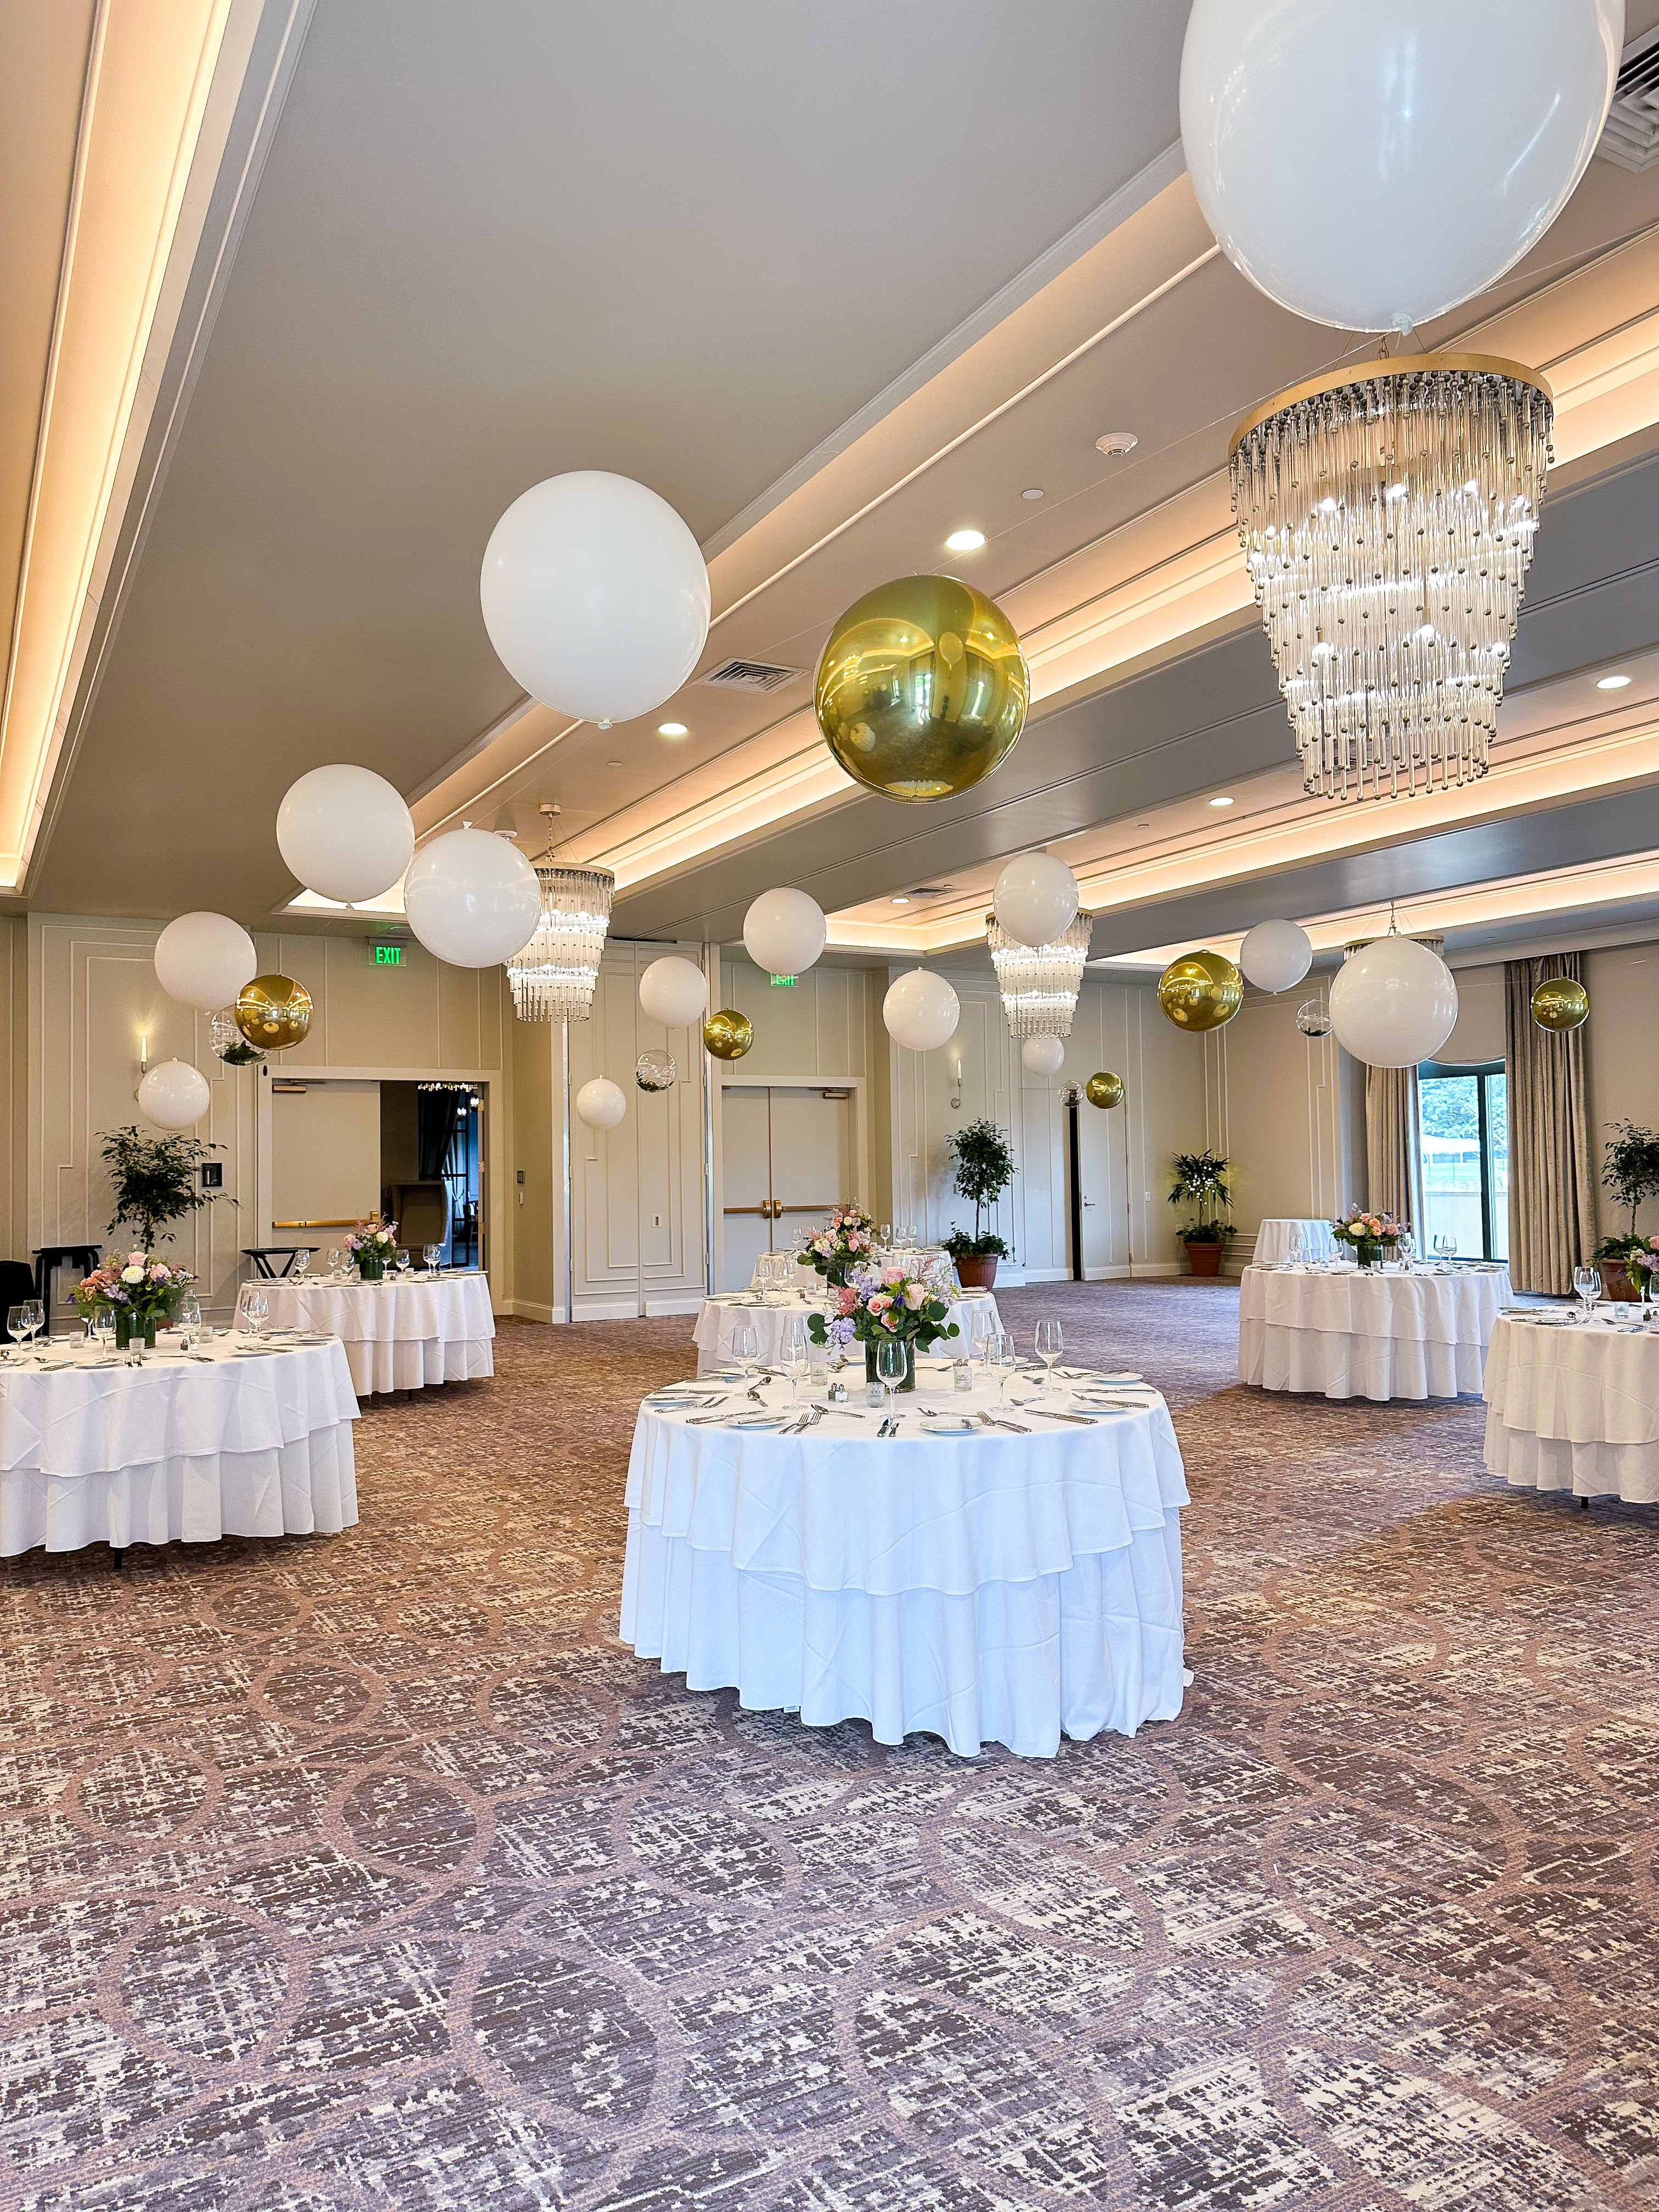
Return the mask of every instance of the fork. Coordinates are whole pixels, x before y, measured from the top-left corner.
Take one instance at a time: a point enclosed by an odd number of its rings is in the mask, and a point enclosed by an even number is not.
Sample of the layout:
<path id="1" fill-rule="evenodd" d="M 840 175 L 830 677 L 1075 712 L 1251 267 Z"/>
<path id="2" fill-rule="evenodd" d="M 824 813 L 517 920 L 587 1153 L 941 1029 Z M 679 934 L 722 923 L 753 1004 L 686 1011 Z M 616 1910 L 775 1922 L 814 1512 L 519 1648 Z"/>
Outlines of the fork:
<path id="1" fill-rule="evenodd" d="M 988 1428 L 1000 1429 L 1013 1433 L 1028 1434 L 1031 1431 L 1024 1425 L 1004 1419 L 994 1418 L 981 1411 L 977 1417 L 981 1423 Z"/>

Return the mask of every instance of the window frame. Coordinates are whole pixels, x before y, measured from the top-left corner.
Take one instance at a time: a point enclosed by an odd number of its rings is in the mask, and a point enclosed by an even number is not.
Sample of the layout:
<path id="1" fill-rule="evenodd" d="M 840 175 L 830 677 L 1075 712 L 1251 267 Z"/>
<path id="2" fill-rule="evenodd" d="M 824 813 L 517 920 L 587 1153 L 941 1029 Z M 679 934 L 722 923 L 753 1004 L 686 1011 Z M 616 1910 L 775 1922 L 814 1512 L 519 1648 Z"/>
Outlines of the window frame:
<path id="1" fill-rule="evenodd" d="M 1449 1063 L 1430 1060 L 1419 1063 L 1417 1070 L 1419 1098 L 1419 1156 L 1420 1174 L 1427 1166 L 1423 1156 L 1420 1107 L 1421 1086 L 1425 1080 L 1472 1077 L 1476 1079 L 1477 1127 L 1480 1152 L 1483 1258 L 1490 1261 L 1494 1258 L 1491 1152 L 1489 1144 L 1488 1084 L 1493 1076 L 1508 1076 L 1507 1060 L 1503 1058 L 1476 1063 Z"/>

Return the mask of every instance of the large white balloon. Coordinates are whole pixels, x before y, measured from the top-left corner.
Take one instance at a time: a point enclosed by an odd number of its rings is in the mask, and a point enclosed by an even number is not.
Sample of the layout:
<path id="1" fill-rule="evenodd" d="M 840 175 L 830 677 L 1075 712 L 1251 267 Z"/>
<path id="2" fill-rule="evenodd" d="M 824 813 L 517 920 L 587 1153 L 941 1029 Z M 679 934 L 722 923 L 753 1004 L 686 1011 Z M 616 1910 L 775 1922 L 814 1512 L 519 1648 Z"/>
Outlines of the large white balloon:
<path id="1" fill-rule="evenodd" d="M 883 1017 L 887 1031 L 899 1045 L 922 1054 L 943 1046 L 955 1033 L 961 1012 L 957 993 L 943 977 L 919 967 L 899 976 L 888 988 L 884 1000 Z"/>
<path id="2" fill-rule="evenodd" d="M 516 499 L 497 522 L 486 549 L 481 576 L 481 609 L 493 646 L 509 672 L 534 697 L 559 711 L 603 724 L 630 720 L 659 707 L 689 678 L 704 646 L 711 612 L 708 570 L 695 538 L 674 508 L 646 486 L 614 473 L 584 470 L 539 482 Z"/>
<path id="3" fill-rule="evenodd" d="M 1039 851 L 1018 856 L 1006 864 L 998 876 L 993 895 L 993 910 L 1004 930 L 1022 943 L 1033 947 L 1054 944 L 1076 917 L 1079 902 L 1079 884 L 1066 864 L 1043 851 Z"/>
<path id="4" fill-rule="evenodd" d="M 1247 980 L 1259 988 L 1277 994 L 1297 983 L 1309 973 L 1312 960 L 1312 945 L 1306 933 L 1295 922 L 1277 918 L 1257 924 L 1243 937 L 1237 963 Z"/>
<path id="5" fill-rule="evenodd" d="M 1339 1042 L 1356 1059 L 1376 1067 L 1406 1067 L 1432 1057 L 1449 1036 L 1457 1018 L 1458 996 L 1453 975 L 1433 950 L 1407 937 L 1391 935 L 1375 940 L 1351 956 L 1332 981 L 1328 1001 L 1332 1026 Z"/>
<path id="6" fill-rule="evenodd" d="M 702 969 L 684 957 L 670 955 L 652 962 L 641 974 L 639 984 L 639 1002 L 646 1015 L 666 1028 L 683 1028 L 700 1022 L 708 1007 L 708 983 Z"/>
<path id="7" fill-rule="evenodd" d="M 1022 1042 L 1021 1055 L 1023 1067 L 1028 1072 L 1042 1076 L 1051 1076 L 1058 1073 L 1064 1063 L 1065 1048 L 1063 1041 L 1056 1036 L 1042 1035 L 1028 1037 Z"/>
<path id="8" fill-rule="evenodd" d="M 421 848 L 409 866 L 404 883 L 404 908 L 409 925 L 418 940 L 439 958 L 460 967 L 480 968 L 503 963 L 526 944 L 540 921 L 540 892 L 534 868 L 511 842 L 491 832 L 466 827 L 439 836 Z"/>
<path id="9" fill-rule="evenodd" d="M 578 1116 L 586 1126 L 603 1130 L 613 1129 L 625 1116 L 627 1103 L 625 1094 L 617 1084 L 607 1079 L 595 1078 L 582 1085 L 575 1094 L 574 1107 Z"/>
<path id="10" fill-rule="evenodd" d="M 1341 328 L 1376 331 L 1420 325 L 1486 289 L 1535 244 L 1559 212 L 1591 157 L 1610 103 L 1624 36 L 1625 0 L 1395 0 L 1368 8 L 1353 0 L 1194 0 L 1187 24 L 1180 83 L 1180 119 L 1188 169 L 1203 214 L 1228 258 L 1268 296 L 1298 314 Z"/>
<path id="11" fill-rule="evenodd" d="M 175 1131 L 194 1127 L 208 1111 L 211 1102 L 210 1087 L 205 1077 L 194 1066 L 173 1058 L 149 1069 L 140 1082 L 136 1097 L 139 1110 L 150 1123 L 163 1129 Z"/>
<path id="12" fill-rule="evenodd" d="M 154 957 L 157 978 L 168 997 L 203 1012 L 213 1012 L 232 1004 L 243 987 L 258 972 L 258 957 L 251 935 L 230 918 L 215 912 L 198 910 L 180 915 L 164 927 L 156 941 Z"/>
<path id="13" fill-rule="evenodd" d="M 378 897 L 401 880 L 414 852 L 415 831 L 410 811 L 396 788 L 384 778 L 363 767 L 336 763 L 310 770 L 289 787 L 277 812 L 276 839 L 284 861 L 303 886 L 326 898 L 349 903 Z"/>
<path id="14" fill-rule="evenodd" d="M 827 938 L 827 921 L 822 909 L 809 895 L 793 888 L 776 888 L 762 894 L 749 906 L 743 925 L 743 940 L 751 961 L 771 975 L 798 975 L 811 968 L 822 954 Z"/>

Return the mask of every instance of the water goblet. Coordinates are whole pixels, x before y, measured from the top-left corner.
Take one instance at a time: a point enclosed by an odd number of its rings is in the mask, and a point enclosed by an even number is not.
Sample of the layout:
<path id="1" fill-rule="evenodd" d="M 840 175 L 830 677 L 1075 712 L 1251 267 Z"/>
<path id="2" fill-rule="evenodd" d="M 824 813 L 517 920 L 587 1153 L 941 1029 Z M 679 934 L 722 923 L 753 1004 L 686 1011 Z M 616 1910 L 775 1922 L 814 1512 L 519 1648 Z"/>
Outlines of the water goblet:
<path id="1" fill-rule="evenodd" d="M 201 1332 L 202 1316 L 198 1297 L 188 1292 L 179 1304 L 175 1322 L 182 1349 L 187 1352 L 191 1351 Z"/>
<path id="2" fill-rule="evenodd" d="M 886 1417 L 892 1419 L 894 1395 L 898 1387 L 906 1378 L 908 1367 L 908 1347 L 901 1338 L 884 1336 L 876 1346 L 877 1378 L 885 1395 Z"/>
<path id="3" fill-rule="evenodd" d="M 1303 1246 L 1302 1232 L 1299 1225 L 1292 1224 L 1288 1235 L 1286 1252 L 1287 1265 L 1293 1267 L 1300 1265 Z"/>
<path id="4" fill-rule="evenodd" d="M 27 1327 L 31 1349 L 33 1349 L 33 1338 L 46 1327 L 46 1306 L 41 1299 L 32 1299 L 26 1302 Z"/>
<path id="5" fill-rule="evenodd" d="M 739 1322 L 732 1334 L 729 1348 L 729 1357 L 740 1371 L 752 1380 L 759 1362 L 759 1339 L 753 1323 Z"/>
<path id="6" fill-rule="evenodd" d="M 1599 1268 L 1594 1265 L 1579 1264 L 1573 1270 L 1573 1288 L 1582 1301 L 1584 1320 L 1589 1321 L 1592 1316 L 1595 1305 L 1601 1295 L 1602 1285 Z"/>
<path id="7" fill-rule="evenodd" d="M 429 1243 L 423 1247 L 423 1258 L 427 1274 L 429 1279 L 436 1276 L 442 1258 L 442 1244 L 436 1243 Z"/>
<path id="8" fill-rule="evenodd" d="M 340 1248 L 330 1248 L 326 1256 L 326 1262 L 329 1276 L 337 1280 L 342 1273 L 343 1255 Z"/>
<path id="9" fill-rule="evenodd" d="M 21 1344 L 28 1333 L 27 1309 L 32 1301 L 26 1301 L 9 1306 L 7 1316 L 7 1332 L 15 1343 Z M 3 1356 L 9 1358 L 10 1355 L 8 1351 Z"/>
<path id="10" fill-rule="evenodd" d="M 807 1379 L 809 1369 L 809 1342 L 805 1316 L 801 1314 L 792 1314 L 785 1320 L 780 1339 L 779 1362 L 789 1380 L 792 1411 L 799 1407 L 801 1383 Z"/>
<path id="11" fill-rule="evenodd" d="M 295 1279 L 302 1280 L 308 1275 L 313 1255 L 308 1248 L 296 1248 L 291 1265 L 292 1273 Z"/>
<path id="12" fill-rule="evenodd" d="M 999 1328 L 992 1332 L 988 1342 L 987 1362 L 988 1370 L 997 1377 L 998 1397 L 1006 1401 L 1008 1384 L 1018 1370 L 1018 1358 L 1017 1344 L 1011 1332 Z"/>
<path id="13" fill-rule="evenodd" d="M 1063 1331 L 1061 1322 L 1053 1319 L 1043 1319 L 1036 1323 L 1034 1346 L 1036 1356 L 1045 1364 L 1039 1396 L 1045 1400 L 1050 1395 L 1054 1366 L 1063 1352 Z"/>

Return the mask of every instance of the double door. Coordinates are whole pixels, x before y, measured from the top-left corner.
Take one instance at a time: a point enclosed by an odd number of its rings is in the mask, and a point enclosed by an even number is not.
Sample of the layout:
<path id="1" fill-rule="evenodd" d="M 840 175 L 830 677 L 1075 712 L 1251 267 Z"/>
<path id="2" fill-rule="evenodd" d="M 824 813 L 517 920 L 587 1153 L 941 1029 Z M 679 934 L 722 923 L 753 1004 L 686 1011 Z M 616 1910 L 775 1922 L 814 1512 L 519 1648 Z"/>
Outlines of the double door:
<path id="1" fill-rule="evenodd" d="M 724 1236 L 720 1288 L 735 1289 L 747 1285 L 761 1253 L 793 1249 L 806 1230 L 854 1194 L 852 1099 L 850 1093 L 801 1086 L 727 1085 L 721 1087 Z"/>

